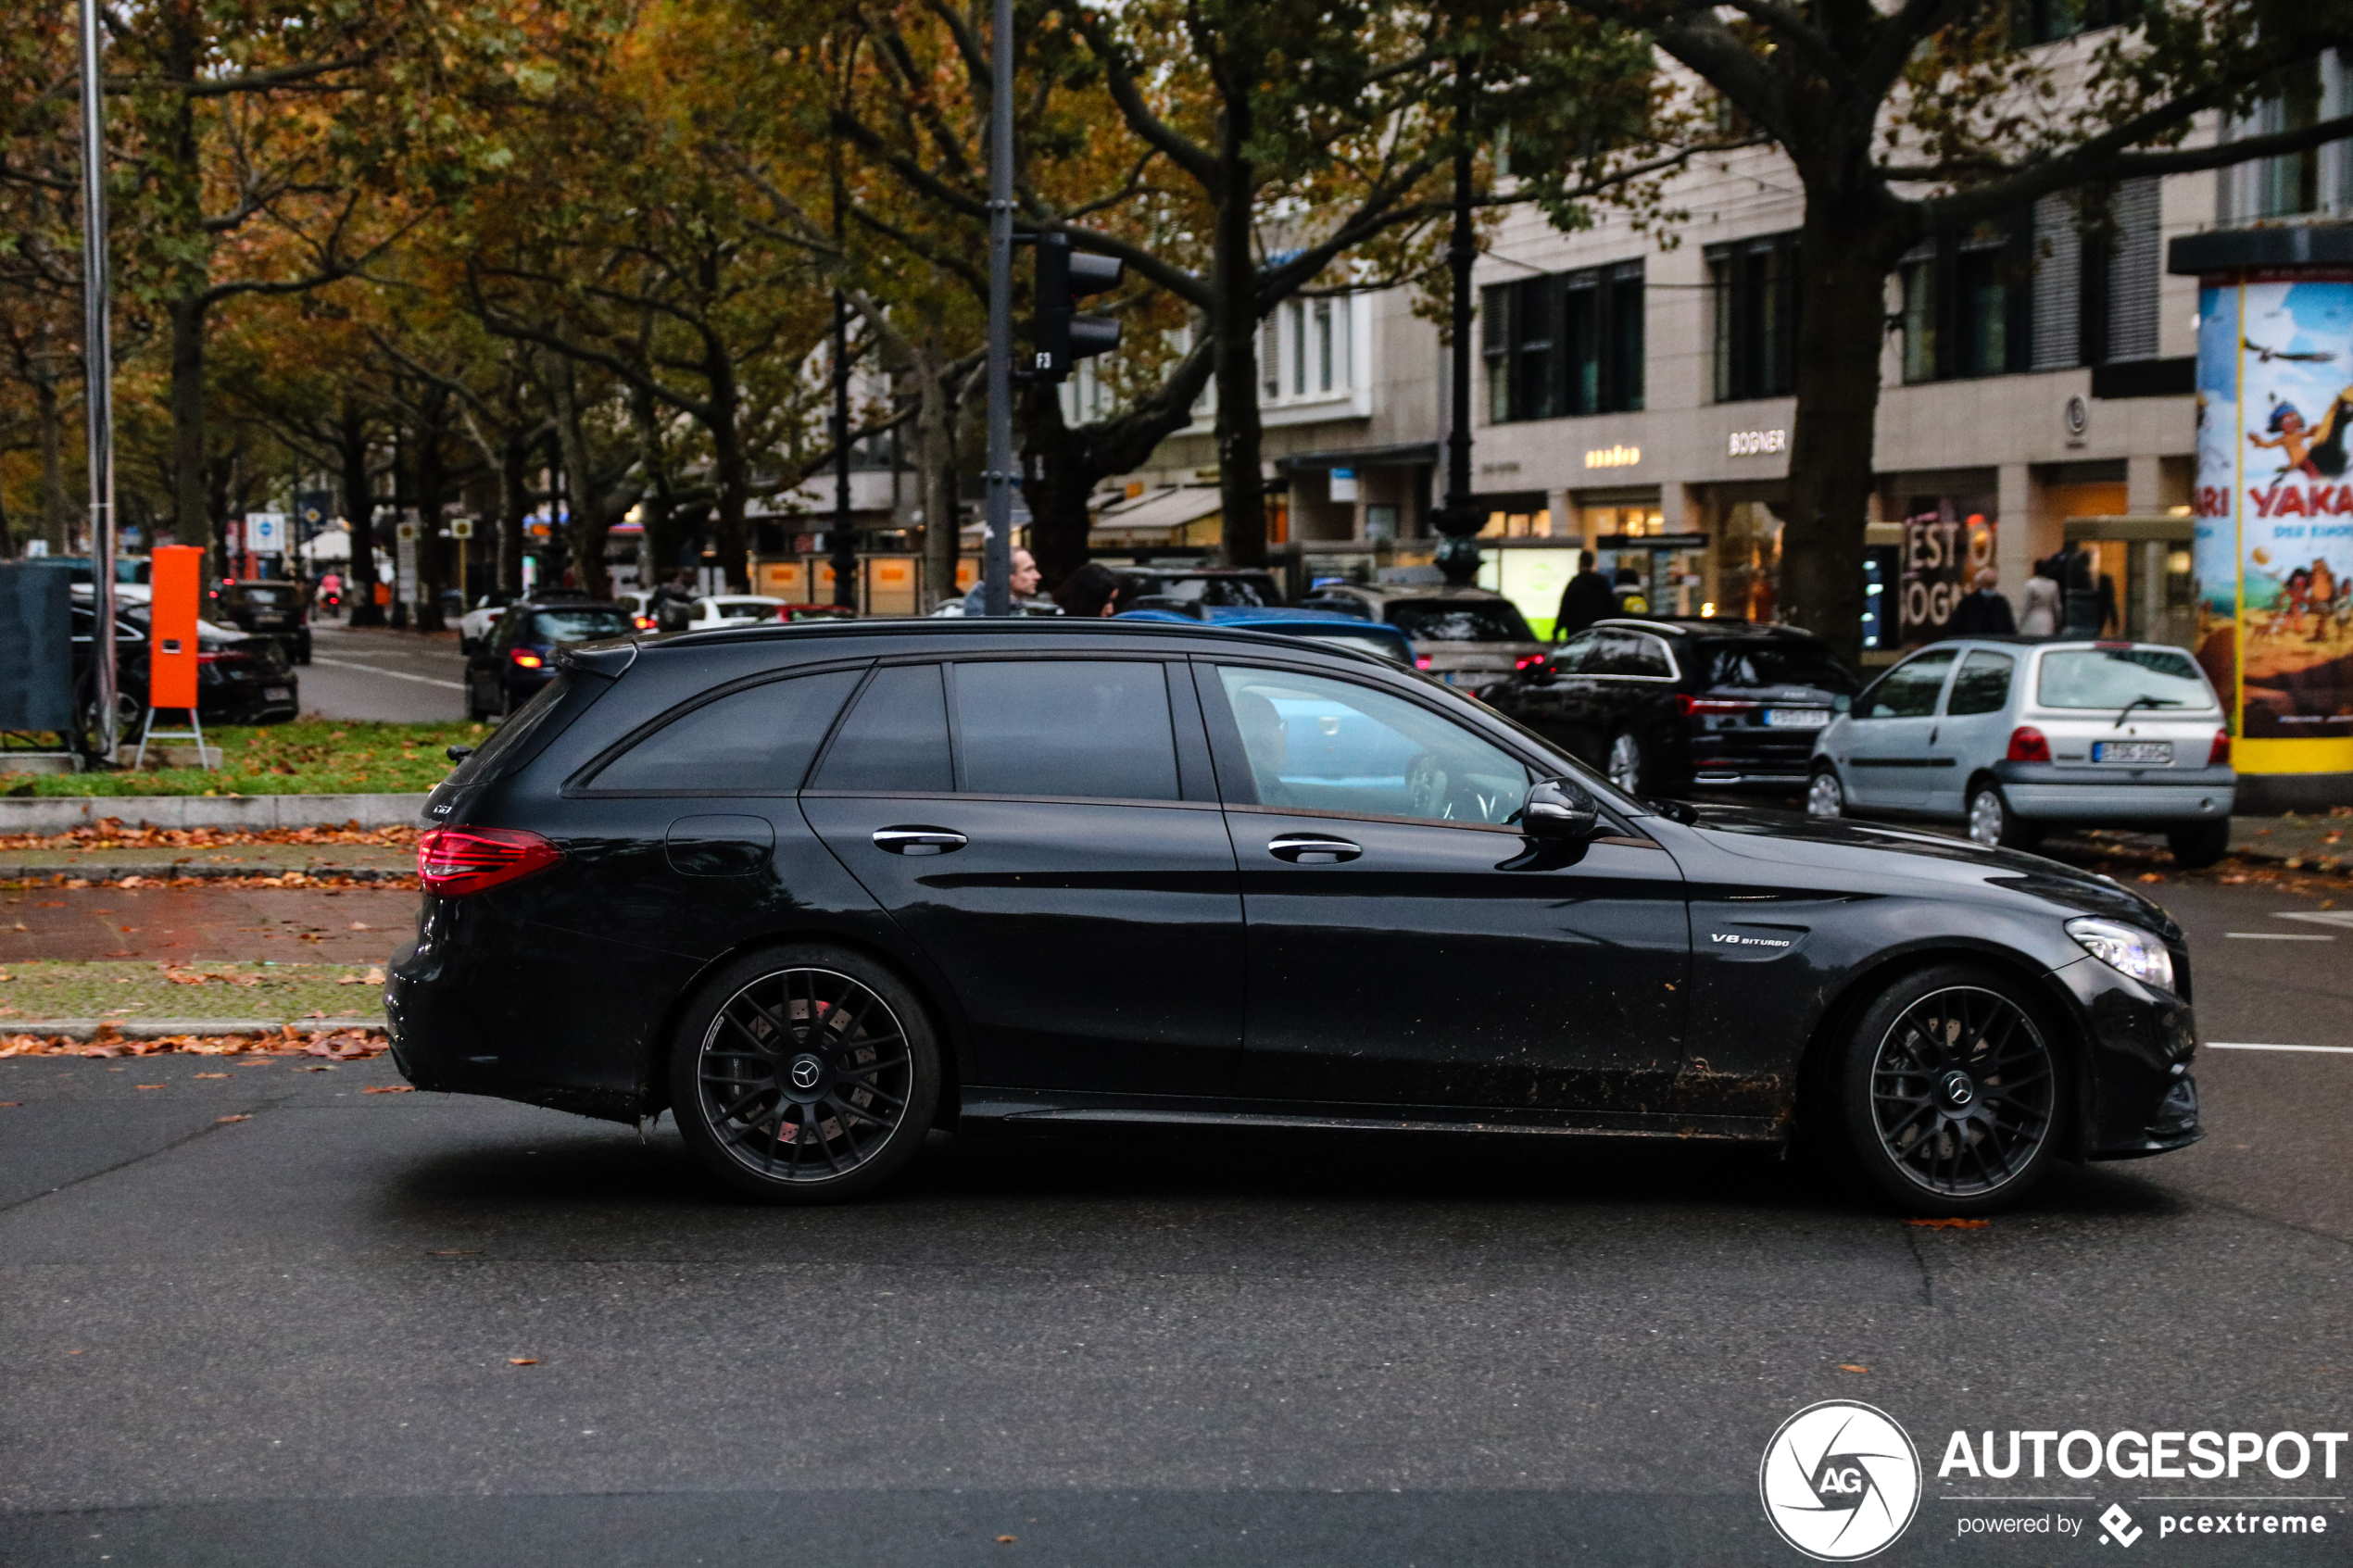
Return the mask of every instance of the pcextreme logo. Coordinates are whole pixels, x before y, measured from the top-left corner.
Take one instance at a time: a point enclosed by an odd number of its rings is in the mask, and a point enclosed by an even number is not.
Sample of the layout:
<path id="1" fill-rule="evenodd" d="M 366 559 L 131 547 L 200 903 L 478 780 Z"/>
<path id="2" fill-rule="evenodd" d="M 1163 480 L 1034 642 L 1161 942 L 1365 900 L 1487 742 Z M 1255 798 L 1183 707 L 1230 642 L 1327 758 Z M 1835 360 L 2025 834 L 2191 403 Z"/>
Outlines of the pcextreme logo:
<path id="1" fill-rule="evenodd" d="M 1823 1562 L 1851 1562 L 1871 1557 L 1897 1539 L 1910 1524 L 1920 1499 L 1922 1470 L 1916 1449 L 1899 1424 L 1877 1408 L 1853 1401 L 1831 1400 L 1809 1406 L 1784 1422 L 1768 1442 L 1759 1470 L 1760 1493 L 1767 1518 L 1785 1541 L 1806 1556 Z"/>

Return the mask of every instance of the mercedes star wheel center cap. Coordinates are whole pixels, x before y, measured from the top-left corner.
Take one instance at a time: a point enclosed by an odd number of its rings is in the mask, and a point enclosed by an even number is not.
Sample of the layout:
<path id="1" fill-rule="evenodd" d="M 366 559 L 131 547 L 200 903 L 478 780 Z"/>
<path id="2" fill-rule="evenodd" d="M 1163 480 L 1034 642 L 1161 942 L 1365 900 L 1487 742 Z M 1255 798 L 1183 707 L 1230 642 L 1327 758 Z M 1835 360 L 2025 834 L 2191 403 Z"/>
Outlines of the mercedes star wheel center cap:
<path id="1" fill-rule="evenodd" d="M 821 1075 L 821 1068 L 817 1061 L 810 1058 L 802 1058 L 793 1062 L 789 1070 L 790 1080 L 796 1088 L 806 1091 L 815 1087 Z"/>
<path id="2" fill-rule="evenodd" d="M 1968 1107 L 1974 1099 L 1974 1085 L 1968 1074 L 1955 1070 L 1946 1075 L 1941 1085 L 1944 1098 L 1951 1108 L 1957 1110 Z"/>

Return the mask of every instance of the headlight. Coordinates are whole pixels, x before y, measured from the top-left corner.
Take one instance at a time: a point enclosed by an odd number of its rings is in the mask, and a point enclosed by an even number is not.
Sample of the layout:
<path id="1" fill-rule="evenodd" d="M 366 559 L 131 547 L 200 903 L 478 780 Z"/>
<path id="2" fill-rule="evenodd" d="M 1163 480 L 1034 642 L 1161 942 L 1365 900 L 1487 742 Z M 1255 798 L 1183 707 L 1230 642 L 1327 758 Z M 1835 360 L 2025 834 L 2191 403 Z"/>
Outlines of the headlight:
<path id="1" fill-rule="evenodd" d="M 2160 940 L 2152 935 L 2128 925 L 2095 918 L 2081 918 L 2068 922 L 2065 929 L 2086 951 L 2126 975 L 2168 992 L 2173 989 L 2174 977 L 2170 953 Z"/>

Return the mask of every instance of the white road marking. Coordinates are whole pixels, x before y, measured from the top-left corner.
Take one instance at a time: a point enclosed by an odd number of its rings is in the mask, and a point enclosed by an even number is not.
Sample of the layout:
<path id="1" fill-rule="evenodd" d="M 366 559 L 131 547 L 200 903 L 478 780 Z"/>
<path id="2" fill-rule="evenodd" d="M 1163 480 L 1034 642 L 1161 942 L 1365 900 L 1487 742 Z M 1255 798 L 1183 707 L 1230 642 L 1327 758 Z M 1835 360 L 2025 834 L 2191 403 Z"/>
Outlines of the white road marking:
<path id="1" fill-rule="evenodd" d="M 2228 939 L 2296 941 L 2300 942 L 2332 942 L 2337 938 L 2324 934 L 2231 932 L 2225 934 Z"/>
<path id="2" fill-rule="evenodd" d="M 313 659 L 314 663 L 359 671 L 376 675 L 424 684 L 459 691 L 465 690 L 463 684 L 432 677 L 385 670 L 352 661 L 339 659 L 314 654 Z"/>
<path id="3" fill-rule="evenodd" d="M 2205 1048 L 2221 1049 L 2308 1053 L 2343 1054 L 2353 1055 L 2353 1047 L 2309 1046 L 2287 1044 L 2233 1043 L 2205 1041 Z"/>
<path id="4" fill-rule="evenodd" d="M 2274 911 L 2273 918 L 2299 921 L 2339 927 L 2353 927 L 2353 909 L 2342 910 L 2317 910 Z"/>

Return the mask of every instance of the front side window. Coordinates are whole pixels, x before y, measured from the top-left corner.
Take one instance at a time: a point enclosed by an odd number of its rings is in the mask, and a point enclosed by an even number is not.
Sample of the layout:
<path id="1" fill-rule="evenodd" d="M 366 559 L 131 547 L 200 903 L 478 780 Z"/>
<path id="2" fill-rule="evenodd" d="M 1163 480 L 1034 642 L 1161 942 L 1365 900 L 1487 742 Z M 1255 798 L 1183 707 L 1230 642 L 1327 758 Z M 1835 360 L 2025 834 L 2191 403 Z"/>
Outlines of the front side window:
<path id="1" fill-rule="evenodd" d="M 954 703 L 966 791 L 985 794 L 1175 801 L 1181 796 L 1164 666 L 1155 662 L 1096 660 L 957 663 L 953 669 Z"/>
<path id="2" fill-rule="evenodd" d="M 954 786 L 941 671 L 937 665 L 884 667 L 875 672 L 830 746 L 810 787 L 823 791 L 927 794 L 950 794 Z"/>
<path id="3" fill-rule="evenodd" d="M 1528 769 L 1503 749 L 1435 713 L 1395 696 L 1326 677 L 1246 667 L 1220 666 L 1217 672 L 1246 759 L 1249 785 L 1260 806 L 1315 812 L 1341 812 L 1444 822 L 1503 823 L 1520 809 L 1530 779 Z"/>
<path id="4" fill-rule="evenodd" d="M 2046 708 L 2124 710 L 2128 706 L 2158 712 L 2211 709 L 2216 702 L 2188 654 L 2156 648 L 2083 649 L 2046 651 L 2042 658 L 2037 682 L 2037 703 Z"/>
<path id="5" fill-rule="evenodd" d="M 2015 659 L 2009 654 L 1978 649 L 1967 655 L 1954 681 L 1946 707 L 1947 715 L 1957 717 L 1999 712 L 2007 705 Z"/>
<path id="6" fill-rule="evenodd" d="M 1888 671 L 1862 695 L 1854 709 L 1856 718 L 1865 719 L 1931 717 L 1956 654 L 1950 649 L 1922 654 Z"/>
<path id="7" fill-rule="evenodd" d="M 669 794 L 793 794 L 799 787 L 844 701 L 856 686 L 861 671 L 847 670 L 779 680 L 729 694 L 695 709 L 645 738 L 598 771 L 590 786 L 598 791 L 644 791 Z"/>

